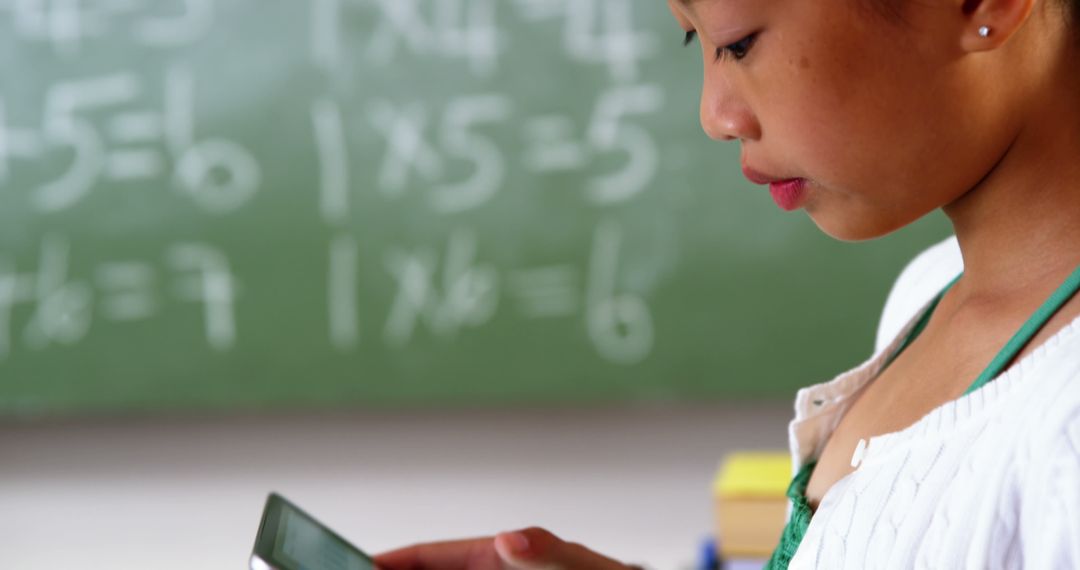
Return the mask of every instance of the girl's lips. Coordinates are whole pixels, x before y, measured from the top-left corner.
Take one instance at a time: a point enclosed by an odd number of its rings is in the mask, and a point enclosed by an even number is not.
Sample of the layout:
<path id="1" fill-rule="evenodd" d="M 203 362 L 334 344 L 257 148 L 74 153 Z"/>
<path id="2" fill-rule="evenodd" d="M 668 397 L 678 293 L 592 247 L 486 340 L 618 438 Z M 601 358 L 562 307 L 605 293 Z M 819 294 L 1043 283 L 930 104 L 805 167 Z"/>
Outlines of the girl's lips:
<path id="1" fill-rule="evenodd" d="M 768 184 L 770 188 L 770 193 L 778 206 L 785 210 L 790 211 L 798 209 L 805 200 L 806 192 L 806 180 L 801 178 L 783 179 L 760 173 L 743 164 L 742 169 L 745 177 L 753 183 L 758 184 Z"/>
<path id="2" fill-rule="evenodd" d="M 792 211 L 798 209 L 804 201 L 806 194 L 806 180 L 800 178 L 780 181 L 770 183 L 770 193 L 777 205 L 781 208 L 787 211 Z"/>
<path id="3" fill-rule="evenodd" d="M 761 173 L 744 164 L 742 167 L 743 174 L 751 183 L 762 185 L 784 180 L 780 178 Z"/>

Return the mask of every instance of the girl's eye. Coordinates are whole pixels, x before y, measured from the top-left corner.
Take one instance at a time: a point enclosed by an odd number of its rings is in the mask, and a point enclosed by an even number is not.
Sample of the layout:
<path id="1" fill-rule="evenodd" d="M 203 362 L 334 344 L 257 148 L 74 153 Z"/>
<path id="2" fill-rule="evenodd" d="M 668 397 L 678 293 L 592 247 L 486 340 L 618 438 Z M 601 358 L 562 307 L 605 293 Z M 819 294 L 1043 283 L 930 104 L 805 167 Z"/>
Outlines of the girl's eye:
<path id="1" fill-rule="evenodd" d="M 721 61 L 728 57 L 732 57 L 736 61 L 744 59 L 753 45 L 757 37 L 757 33 L 754 33 L 734 43 L 722 47 L 718 47 L 716 51 L 716 60 Z M 696 31 L 692 30 L 686 32 L 683 45 L 686 46 L 693 42 L 697 36 Z"/>
<path id="2" fill-rule="evenodd" d="M 754 33 L 734 43 L 716 49 L 716 57 L 717 61 L 722 60 L 729 56 L 737 60 L 741 60 L 746 57 L 754 43 L 758 34 Z"/>

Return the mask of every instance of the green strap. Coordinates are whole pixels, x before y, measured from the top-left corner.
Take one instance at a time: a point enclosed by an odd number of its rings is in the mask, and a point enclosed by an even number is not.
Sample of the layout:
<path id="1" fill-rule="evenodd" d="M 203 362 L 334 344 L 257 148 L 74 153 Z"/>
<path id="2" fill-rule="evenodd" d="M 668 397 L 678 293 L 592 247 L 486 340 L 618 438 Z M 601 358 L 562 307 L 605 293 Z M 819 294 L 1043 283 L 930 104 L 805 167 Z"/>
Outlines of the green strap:
<path id="1" fill-rule="evenodd" d="M 1078 267 L 1065 281 L 1029 319 L 1001 350 L 989 365 L 965 393 L 965 395 L 978 389 L 1000 374 L 1069 299 L 1073 297 L 1080 288 L 1080 267 Z"/>
<path id="2" fill-rule="evenodd" d="M 817 462 L 813 461 L 803 466 L 790 484 L 786 494 L 792 503 L 792 510 L 791 515 L 782 532 L 779 543 L 763 570 L 786 570 L 807 531 L 813 512 L 806 497 L 806 490 Z"/>
<path id="3" fill-rule="evenodd" d="M 882 370 L 888 367 L 922 332 L 929 322 L 932 315 L 947 291 L 950 290 L 963 274 L 963 272 L 951 280 L 936 296 L 922 314 L 916 324 L 904 339 L 899 347 L 892 353 L 883 366 Z"/>

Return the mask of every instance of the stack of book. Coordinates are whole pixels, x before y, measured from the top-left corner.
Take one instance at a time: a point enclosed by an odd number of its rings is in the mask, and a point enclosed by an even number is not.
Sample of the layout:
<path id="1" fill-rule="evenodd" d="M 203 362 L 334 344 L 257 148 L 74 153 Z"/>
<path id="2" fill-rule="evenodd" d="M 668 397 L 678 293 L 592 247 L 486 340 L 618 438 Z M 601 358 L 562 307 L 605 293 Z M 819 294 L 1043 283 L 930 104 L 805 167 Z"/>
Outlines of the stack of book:
<path id="1" fill-rule="evenodd" d="M 775 452 L 741 452 L 729 455 L 722 461 L 713 486 L 716 520 L 717 541 L 722 567 L 726 570 L 758 570 L 766 564 L 778 542 L 786 522 L 788 503 L 786 493 L 792 477 L 790 454 Z"/>

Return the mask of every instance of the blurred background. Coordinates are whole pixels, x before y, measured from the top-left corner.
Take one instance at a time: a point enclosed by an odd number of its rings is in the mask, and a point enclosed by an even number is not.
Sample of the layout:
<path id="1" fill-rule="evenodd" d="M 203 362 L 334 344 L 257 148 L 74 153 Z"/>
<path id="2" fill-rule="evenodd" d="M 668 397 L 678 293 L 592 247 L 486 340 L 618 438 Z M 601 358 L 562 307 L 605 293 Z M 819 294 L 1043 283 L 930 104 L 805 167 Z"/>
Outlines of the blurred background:
<path id="1" fill-rule="evenodd" d="M 804 214 L 785 214 L 740 174 L 738 145 L 709 142 L 697 124 L 701 53 L 686 48 L 664 2 L 652 0 L 0 0 L 0 509 L 0 549 L 9 568 L 245 568 L 265 495 L 276 489 L 370 552 L 418 541 L 471 536 L 536 524 L 618 558 L 660 568 L 693 568 L 699 542 L 713 532 L 710 484 L 721 456 L 739 449 L 784 450 L 795 389 L 828 379 L 868 357 L 887 289 L 908 259 L 949 231 L 939 216 L 872 243 L 846 244 L 824 237 Z"/>

